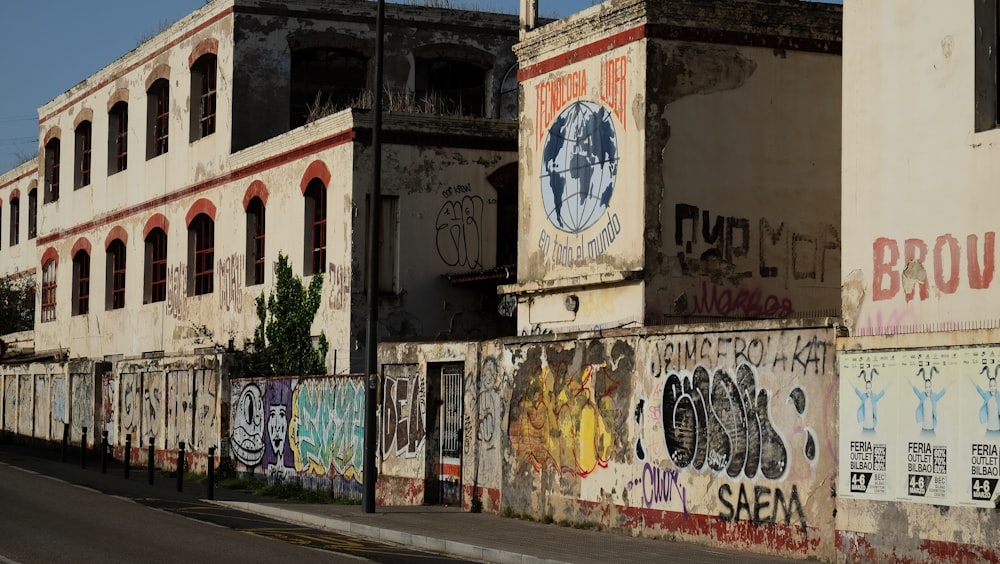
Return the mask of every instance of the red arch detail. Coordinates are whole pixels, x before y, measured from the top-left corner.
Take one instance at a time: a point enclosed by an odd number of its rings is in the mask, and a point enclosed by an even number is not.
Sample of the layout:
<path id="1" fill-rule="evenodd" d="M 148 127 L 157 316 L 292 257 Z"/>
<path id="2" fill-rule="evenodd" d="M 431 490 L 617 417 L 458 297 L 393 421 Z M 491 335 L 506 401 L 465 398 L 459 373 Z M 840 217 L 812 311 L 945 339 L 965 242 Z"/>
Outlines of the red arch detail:
<path id="1" fill-rule="evenodd" d="M 314 179 L 319 179 L 323 183 L 324 187 L 328 186 L 330 181 L 331 175 L 326 165 L 321 161 L 316 160 L 309 164 L 302 178 L 300 187 L 303 194 L 304 194 L 310 182 Z"/>
<path id="2" fill-rule="evenodd" d="M 54 260 L 58 266 L 58 254 L 54 247 L 48 247 L 41 257 L 41 263 L 43 270 L 45 265 L 50 261 L 48 260 Z"/>
<path id="3" fill-rule="evenodd" d="M 189 68 L 203 55 L 210 53 L 217 55 L 218 51 L 218 40 L 216 39 L 208 38 L 198 43 L 190 53 L 188 59 L 188 66 Z"/>
<path id="4" fill-rule="evenodd" d="M 81 236 L 74 244 L 71 250 L 70 257 L 74 259 L 78 251 L 83 250 L 90 256 L 92 251 L 91 243 L 85 238 Z"/>
<path id="5" fill-rule="evenodd" d="M 16 188 L 10 193 L 9 200 L 10 201 L 12 201 L 17 198 L 20 198 L 20 190 Z"/>
<path id="6" fill-rule="evenodd" d="M 169 227 L 169 222 L 165 216 L 160 213 L 156 213 L 147 220 L 143 230 L 143 239 L 145 239 L 154 228 L 160 228 L 167 234 Z"/>
<path id="7" fill-rule="evenodd" d="M 193 204 L 187 213 L 185 223 L 189 228 L 195 217 L 202 213 L 207 214 L 212 220 L 214 223 L 216 215 L 216 207 L 212 202 L 202 197 Z"/>
<path id="8" fill-rule="evenodd" d="M 43 146 L 47 145 L 52 140 L 56 138 L 61 138 L 61 129 L 57 126 L 53 126 L 45 133 L 44 139 Z"/>
<path id="9" fill-rule="evenodd" d="M 114 240 L 119 239 L 121 240 L 123 244 L 127 245 L 128 236 L 126 231 L 120 226 L 114 226 L 111 230 L 106 238 L 105 243 L 105 249 L 107 249 Z"/>
<path id="10" fill-rule="evenodd" d="M 264 183 L 259 180 L 254 180 L 246 191 L 243 200 L 243 206 L 245 211 L 254 197 L 259 197 L 264 205 L 266 206 L 269 193 Z"/>

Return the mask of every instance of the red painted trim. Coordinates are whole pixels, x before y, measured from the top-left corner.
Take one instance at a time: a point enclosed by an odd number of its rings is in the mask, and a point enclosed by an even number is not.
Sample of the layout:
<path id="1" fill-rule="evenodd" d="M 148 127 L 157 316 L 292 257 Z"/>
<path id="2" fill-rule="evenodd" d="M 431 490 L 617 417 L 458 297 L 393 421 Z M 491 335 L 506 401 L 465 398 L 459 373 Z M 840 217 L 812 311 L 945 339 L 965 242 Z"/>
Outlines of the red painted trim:
<path id="1" fill-rule="evenodd" d="M 33 267 L 22 271 L 15 272 L 3 278 L 6 279 L 15 280 L 27 276 L 34 276 L 37 271 L 37 267 Z"/>
<path id="2" fill-rule="evenodd" d="M 15 199 L 20 198 L 20 190 L 16 187 L 10 194 L 8 201 L 12 201 L 11 202 Z"/>
<path id="3" fill-rule="evenodd" d="M 46 264 L 51 260 L 55 261 L 56 266 L 58 266 L 58 253 L 54 247 L 48 247 L 41 256 L 40 263 L 43 269 Z"/>
<path id="4" fill-rule="evenodd" d="M 128 236 L 126 231 L 120 226 L 116 226 L 112 228 L 105 240 L 105 249 L 107 250 L 112 242 L 117 239 L 121 240 L 123 244 L 127 245 L 128 240 Z"/>
<path id="5" fill-rule="evenodd" d="M 331 175 L 326 165 L 321 161 L 316 160 L 309 164 L 302 178 L 300 185 L 302 193 L 304 194 L 310 182 L 314 179 L 319 179 L 325 187 L 329 186 Z"/>
<path id="6" fill-rule="evenodd" d="M 85 98 L 90 96 L 95 92 L 116 81 L 123 76 L 143 66 L 163 53 L 172 49 L 177 45 L 188 39 L 233 13 L 233 7 L 228 7 L 222 11 L 162 47 L 139 60 L 117 74 L 104 80 L 90 88 L 39 120 L 39 126 Z"/>
<path id="7" fill-rule="evenodd" d="M 29 176 L 36 174 L 38 171 L 37 167 L 31 169 L 24 174 L 17 177 L 3 184 L 0 184 L 0 189 L 6 188 L 6 187 L 11 185 Z"/>
<path id="8" fill-rule="evenodd" d="M 93 254 L 91 244 L 87 238 L 81 237 L 74 244 L 71 250 L 70 257 L 74 259 L 78 251 L 83 250 L 89 255 Z"/>
<path id="9" fill-rule="evenodd" d="M 160 197 L 72 227 L 66 230 L 54 232 L 39 239 L 39 245 L 86 232 L 128 218 L 132 216 L 200 193 L 219 186 L 246 178 L 294 161 L 317 152 L 353 141 L 357 133 L 352 130 L 347 130 L 315 142 L 252 164 L 232 172 L 183 188 Z"/>
<path id="10" fill-rule="evenodd" d="M 217 39 L 209 38 L 198 43 L 188 56 L 188 68 L 192 67 L 195 62 L 202 56 L 209 53 L 213 54 L 217 56 L 219 43 Z"/>
<path id="11" fill-rule="evenodd" d="M 79 127 L 82 122 L 93 122 L 93 111 L 89 108 L 82 108 L 74 120 L 74 131 L 76 131 Z"/>
<path id="12" fill-rule="evenodd" d="M 260 198 L 265 207 L 266 206 L 269 194 L 268 190 L 262 181 L 258 180 L 254 180 L 246 190 L 243 200 L 243 206 L 245 211 L 254 197 Z"/>
<path id="13" fill-rule="evenodd" d="M 847 561 L 870 562 L 888 561 L 902 563 L 935 562 L 1000 562 L 1000 551 L 988 546 L 927 539 L 920 539 L 916 549 L 909 549 L 905 552 L 898 550 L 894 542 L 883 537 L 877 548 L 868 537 L 876 537 L 880 535 L 851 531 L 836 530 L 835 546 L 840 557 L 846 557 Z M 912 546 L 908 541 L 907 546 Z"/>
<path id="14" fill-rule="evenodd" d="M 460 464 L 444 463 L 439 464 L 439 475 L 445 477 L 452 477 L 461 478 L 461 468 Z"/>
<path id="15" fill-rule="evenodd" d="M 189 227 L 194 219 L 200 214 L 205 213 L 214 223 L 216 215 L 216 206 L 209 200 L 205 198 L 199 198 L 189 209 L 186 216 L 185 225 Z"/>
<path id="16" fill-rule="evenodd" d="M 638 41 L 647 37 L 647 26 L 644 24 L 636 27 L 571 50 L 564 53 L 522 69 L 518 69 L 518 81 L 522 82 L 601 54 L 625 45 Z"/>
<path id="17" fill-rule="evenodd" d="M 154 228 L 159 228 L 163 230 L 165 234 L 168 233 L 169 227 L 169 220 L 161 213 L 156 213 L 147 220 L 143 230 L 143 239 L 145 239 Z"/>

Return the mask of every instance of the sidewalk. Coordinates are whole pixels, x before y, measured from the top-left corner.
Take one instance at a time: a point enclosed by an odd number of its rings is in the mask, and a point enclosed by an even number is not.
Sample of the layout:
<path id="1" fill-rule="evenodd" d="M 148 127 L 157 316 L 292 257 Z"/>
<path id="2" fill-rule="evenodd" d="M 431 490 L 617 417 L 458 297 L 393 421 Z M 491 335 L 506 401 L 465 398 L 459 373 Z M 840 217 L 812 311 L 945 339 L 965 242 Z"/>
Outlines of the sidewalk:
<path id="1" fill-rule="evenodd" d="M 606 563 L 627 561 L 634 564 L 660 562 L 667 558 L 670 562 L 715 563 L 730 561 L 744 563 L 798 562 L 794 560 L 739 551 L 711 548 L 689 543 L 631 537 L 621 534 L 578 529 L 509 518 L 491 514 L 472 514 L 453 508 L 430 506 L 404 507 L 377 507 L 375 513 L 365 514 L 359 505 L 305 504 L 255 496 L 242 492 L 216 488 L 214 501 L 206 501 L 207 486 L 185 481 L 182 492 L 176 492 L 176 480 L 156 474 L 153 486 L 148 484 L 146 468 L 132 468 L 129 481 L 124 479 L 122 465 L 118 463 L 108 467 L 107 474 L 101 474 L 100 459 L 88 458 L 86 469 L 81 468 L 78 452 L 70 453 L 65 464 L 60 461 L 60 452 L 0 444 L 0 462 L 95 489 L 104 493 L 132 498 L 157 498 L 167 500 L 199 500 L 281 520 L 334 532 L 476 561 L 511 563 Z"/>

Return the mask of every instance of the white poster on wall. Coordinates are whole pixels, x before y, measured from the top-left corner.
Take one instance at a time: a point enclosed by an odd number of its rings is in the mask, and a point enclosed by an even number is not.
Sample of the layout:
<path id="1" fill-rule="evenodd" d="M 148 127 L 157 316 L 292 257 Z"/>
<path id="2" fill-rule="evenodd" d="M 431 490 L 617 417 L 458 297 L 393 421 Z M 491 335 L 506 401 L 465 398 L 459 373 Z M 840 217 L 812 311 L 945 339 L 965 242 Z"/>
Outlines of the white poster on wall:
<path id="1" fill-rule="evenodd" d="M 847 454 L 841 457 L 839 496 L 876 500 L 901 500 L 939 505 L 967 505 L 994 508 L 1000 488 L 1000 347 L 975 347 L 840 353 L 838 358 L 840 369 L 840 451 Z"/>

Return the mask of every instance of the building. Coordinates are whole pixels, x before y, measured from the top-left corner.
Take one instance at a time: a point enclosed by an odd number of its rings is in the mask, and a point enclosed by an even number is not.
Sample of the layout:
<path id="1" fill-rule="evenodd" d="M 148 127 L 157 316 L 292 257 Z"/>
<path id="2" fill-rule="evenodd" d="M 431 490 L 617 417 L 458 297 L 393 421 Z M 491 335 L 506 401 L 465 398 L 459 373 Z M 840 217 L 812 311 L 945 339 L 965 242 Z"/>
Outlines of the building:
<path id="1" fill-rule="evenodd" d="M 1000 305 L 996 275 L 996 224 L 991 212 L 992 188 L 1000 176 L 998 161 L 997 2 L 979 0 L 946 6 L 930 2 L 846 2 L 844 7 L 843 318 L 849 337 L 839 340 L 840 406 L 840 462 L 837 515 L 840 551 L 851 559 L 891 558 L 906 561 L 996 561 L 997 487 L 1000 468 L 996 390 Z"/>

